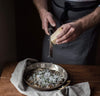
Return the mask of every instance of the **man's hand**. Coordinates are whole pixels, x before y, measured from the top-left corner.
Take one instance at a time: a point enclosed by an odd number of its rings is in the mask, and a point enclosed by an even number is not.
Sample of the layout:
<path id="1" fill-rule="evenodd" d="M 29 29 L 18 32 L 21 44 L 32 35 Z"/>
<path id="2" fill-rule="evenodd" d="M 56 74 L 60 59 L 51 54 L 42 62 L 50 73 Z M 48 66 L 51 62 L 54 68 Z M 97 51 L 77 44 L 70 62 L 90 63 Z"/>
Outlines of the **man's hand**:
<path id="1" fill-rule="evenodd" d="M 56 26 L 56 24 L 53 18 L 53 15 L 49 12 L 45 10 L 43 10 L 42 12 L 41 10 L 40 16 L 42 23 L 42 28 L 45 32 L 48 36 L 49 35 L 48 28 L 48 24 L 49 24 L 54 27 Z"/>
<path id="2" fill-rule="evenodd" d="M 80 22 L 72 22 L 70 23 L 64 24 L 61 26 L 62 30 L 61 32 L 57 37 L 56 43 L 59 44 L 61 44 L 69 42 L 75 40 L 83 31 L 82 27 Z"/>
<path id="3" fill-rule="evenodd" d="M 83 17 L 78 20 L 77 20 L 74 22 L 68 23 L 61 26 L 63 29 L 61 33 L 61 34 L 58 35 L 58 39 L 56 40 L 57 44 L 60 44 L 69 42 L 74 40 L 84 31 L 90 28 L 91 28 L 97 24 L 100 23 L 100 7 L 97 7 L 94 11 L 87 15 Z"/>

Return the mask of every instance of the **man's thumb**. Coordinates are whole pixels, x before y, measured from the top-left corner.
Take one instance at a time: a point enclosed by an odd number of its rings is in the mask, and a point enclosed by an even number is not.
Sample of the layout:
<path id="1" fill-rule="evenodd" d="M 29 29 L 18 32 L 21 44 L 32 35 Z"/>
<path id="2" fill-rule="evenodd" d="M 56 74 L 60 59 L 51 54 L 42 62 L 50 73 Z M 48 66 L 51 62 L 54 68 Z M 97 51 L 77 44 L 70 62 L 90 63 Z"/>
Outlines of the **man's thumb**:
<path id="1" fill-rule="evenodd" d="M 49 17 L 48 20 L 51 25 L 51 26 L 55 27 L 56 25 L 56 24 L 52 17 Z"/>

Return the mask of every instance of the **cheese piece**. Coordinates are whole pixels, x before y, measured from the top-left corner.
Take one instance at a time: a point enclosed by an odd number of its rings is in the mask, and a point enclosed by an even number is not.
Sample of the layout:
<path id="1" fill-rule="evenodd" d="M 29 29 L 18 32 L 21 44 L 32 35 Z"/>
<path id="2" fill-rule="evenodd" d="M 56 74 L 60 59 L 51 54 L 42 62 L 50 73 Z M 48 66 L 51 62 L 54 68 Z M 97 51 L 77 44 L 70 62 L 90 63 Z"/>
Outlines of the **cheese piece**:
<path id="1" fill-rule="evenodd" d="M 51 36 L 51 42 L 54 44 L 56 44 L 57 37 L 61 31 L 63 29 L 61 27 L 57 29 Z"/>

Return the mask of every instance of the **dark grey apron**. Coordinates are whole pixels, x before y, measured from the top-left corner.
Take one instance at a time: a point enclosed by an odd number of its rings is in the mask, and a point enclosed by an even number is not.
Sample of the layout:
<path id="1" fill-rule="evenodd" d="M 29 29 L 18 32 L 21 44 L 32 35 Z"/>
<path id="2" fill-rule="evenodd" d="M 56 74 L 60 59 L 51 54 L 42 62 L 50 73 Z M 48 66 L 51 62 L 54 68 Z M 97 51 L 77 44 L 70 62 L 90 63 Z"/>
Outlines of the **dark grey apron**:
<path id="1" fill-rule="evenodd" d="M 94 26 L 94 27 L 90 29 L 85 32 L 84 32 L 75 40 L 71 42 L 66 43 L 58 45 L 54 45 L 53 48 L 53 58 L 48 57 L 49 50 L 48 50 L 49 45 L 48 38 L 50 38 L 46 35 L 44 39 L 43 49 L 42 60 L 42 61 L 47 62 L 51 62 L 59 64 L 87 64 L 87 59 L 89 54 L 92 50 L 92 48 L 95 42 L 94 42 L 96 37 L 96 33 L 98 33 L 94 30 L 98 27 L 96 26 Z M 75 2 L 64 0 L 52 0 L 52 9 L 51 11 L 54 16 L 55 20 L 57 24 L 57 28 L 58 27 L 65 23 L 72 22 L 84 16 L 85 16 L 90 13 L 93 12 L 98 5 L 98 2 L 94 1 L 90 2 Z"/>

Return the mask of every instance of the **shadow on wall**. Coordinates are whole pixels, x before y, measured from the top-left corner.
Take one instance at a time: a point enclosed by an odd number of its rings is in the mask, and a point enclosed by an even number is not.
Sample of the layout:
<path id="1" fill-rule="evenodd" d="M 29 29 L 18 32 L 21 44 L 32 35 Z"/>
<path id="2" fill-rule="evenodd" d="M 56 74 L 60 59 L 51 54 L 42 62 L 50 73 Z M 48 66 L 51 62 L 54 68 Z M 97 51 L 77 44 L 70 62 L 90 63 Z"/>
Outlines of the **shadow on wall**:
<path id="1" fill-rule="evenodd" d="M 100 24 L 99 22 L 97 31 L 98 33 L 97 43 L 96 54 L 96 65 L 100 65 Z"/>
<path id="2" fill-rule="evenodd" d="M 9 0 L 11 1 L 7 0 L 0 0 L 0 71 L 1 71 L 3 66 L 7 63 L 11 62 L 15 62 L 16 60 L 16 39 L 15 24 L 15 17 L 14 19 L 15 15 L 14 4 L 14 0 Z"/>
<path id="3" fill-rule="evenodd" d="M 32 0 L 26 1 L 28 0 L 15 0 L 15 5 L 16 21 L 17 41 L 17 59 L 18 61 L 28 57 L 29 58 L 37 58 L 35 59 L 41 60 L 41 56 L 42 46 L 43 33 L 44 33 L 41 27 L 41 23 L 38 12 L 37 11 L 34 5 L 33 4 Z"/>

